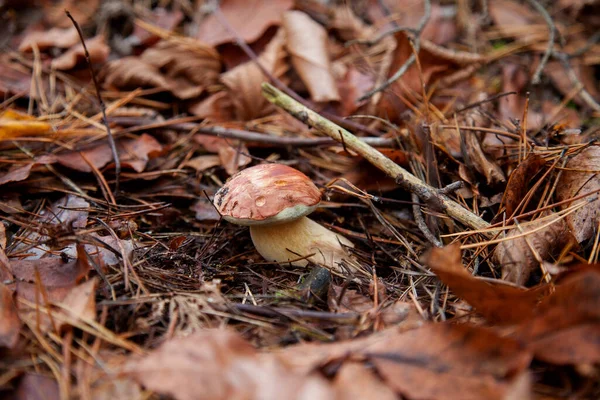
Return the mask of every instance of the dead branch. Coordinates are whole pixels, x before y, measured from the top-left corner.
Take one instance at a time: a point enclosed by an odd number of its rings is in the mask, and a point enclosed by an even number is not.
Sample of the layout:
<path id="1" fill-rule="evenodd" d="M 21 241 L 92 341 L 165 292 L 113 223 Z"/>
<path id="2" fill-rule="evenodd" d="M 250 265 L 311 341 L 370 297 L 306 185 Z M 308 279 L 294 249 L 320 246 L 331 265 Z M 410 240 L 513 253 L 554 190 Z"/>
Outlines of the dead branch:
<path id="1" fill-rule="evenodd" d="M 541 61 L 536 70 L 532 79 L 532 84 L 536 85 L 540 83 L 541 75 L 542 72 L 549 59 L 552 54 L 555 41 L 556 32 L 556 28 L 554 23 L 552 19 L 545 8 L 536 0 L 528 0 L 529 3 L 541 14 L 545 21 L 548 26 L 550 32 L 547 47 Z"/>
<path id="2" fill-rule="evenodd" d="M 371 163 L 391 177 L 395 178 L 402 187 L 412 193 L 416 194 L 421 200 L 444 210 L 448 215 L 467 226 L 477 230 L 488 228 L 490 224 L 441 193 L 435 188 L 425 183 L 369 145 L 360 140 L 351 133 L 304 106 L 269 84 L 263 83 L 263 95 L 272 103 L 283 109 L 298 120 L 324 133 L 330 137 L 340 142 L 344 142 L 347 147 L 360 154 Z"/>
<path id="3" fill-rule="evenodd" d="M 106 106 L 101 96 L 99 87 L 95 73 L 93 68 L 88 50 L 80 27 L 76 20 L 72 16 L 68 10 L 65 10 L 66 15 L 72 22 L 76 29 L 83 47 L 86 60 L 93 81 L 101 111 L 103 116 L 102 121 L 106 129 L 108 142 L 111 150 L 115 165 L 115 194 L 117 194 L 119 190 L 119 178 L 121 170 L 121 164 L 115 141 L 109 126 L 106 114 Z"/>

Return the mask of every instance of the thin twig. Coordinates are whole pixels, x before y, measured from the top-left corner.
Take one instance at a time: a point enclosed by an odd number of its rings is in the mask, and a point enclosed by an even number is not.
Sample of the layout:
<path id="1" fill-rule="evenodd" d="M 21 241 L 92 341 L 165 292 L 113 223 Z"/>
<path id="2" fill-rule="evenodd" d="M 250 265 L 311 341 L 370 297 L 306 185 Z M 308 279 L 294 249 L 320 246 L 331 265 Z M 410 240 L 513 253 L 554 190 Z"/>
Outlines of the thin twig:
<path id="1" fill-rule="evenodd" d="M 361 141 L 357 137 L 306 107 L 267 83 L 262 83 L 263 95 L 272 103 L 280 107 L 300 121 L 314 128 L 339 141 L 342 135 L 347 147 L 361 155 L 372 164 L 393 178 L 405 189 L 412 193 L 417 194 L 422 201 L 432 204 L 444 210 L 449 216 L 474 229 L 486 229 L 490 224 L 441 193 L 435 188 L 425 183 L 369 145 Z"/>
<path id="2" fill-rule="evenodd" d="M 416 224 L 419 229 L 423 234 L 428 241 L 437 247 L 443 247 L 442 242 L 430 231 L 422 214 L 421 208 L 419 202 L 419 197 L 415 193 L 411 193 L 411 198 L 413 202 L 413 207 L 412 205 L 414 219 Z"/>
<path id="3" fill-rule="evenodd" d="M 154 122 L 154 120 L 123 117 L 113 117 L 109 121 L 125 126 L 131 127 L 117 132 L 119 134 L 155 129 L 166 128 L 178 131 L 194 131 L 201 134 L 256 143 L 261 143 L 276 146 L 286 146 L 303 147 L 326 146 L 336 145 L 338 142 L 328 137 L 313 138 L 283 137 L 262 133 L 222 127 L 216 126 L 201 126 L 195 123 L 183 122 L 182 123 L 169 121 Z M 397 139 L 393 138 L 371 137 L 360 137 L 361 140 L 370 145 L 376 147 L 398 147 Z"/>
<path id="4" fill-rule="evenodd" d="M 501 93 L 491 96 L 487 98 L 470 104 L 455 111 L 454 110 L 454 114 L 458 114 L 462 112 L 470 109 L 475 108 L 485 103 L 497 100 L 497 99 L 510 95 L 515 95 L 518 93 L 514 91 L 510 91 L 512 92 L 507 92 Z"/>
<path id="5" fill-rule="evenodd" d="M 395 74 L 384 83 L 368 92 L 359 99 L 359 101 L 363 101 L 369 98 L 375 94 L 384 90 L 387 88 L 404 75 L 408 69 L 416 60 L 415 52 L 418 53 L 420 46 L 420 36 L 431 15 L 431 4 L 430 0 L 424 0 L 424 14 L 417 27 L 413 32 L 414 38 L 414 45 L 415 51 L 396 72 Z"/>
<path id="6" fill-rule="evenodd" d="M 102 122 L 106 128 L 108 141 L 115 164 L 115 194 L 119 193 L 119 178 L 121 170 L 121 165 L 116 144 L 108 123 L 105 104 L 102 99 L 97 80 L 91 61 L 89 53 L 80 27 L 76 20 L 72 16 L 68 10 L 65 10 L 67 17 L 71 20 L 77 31 L 83 47 L 86 60 L 95 88 L 98 100 L 101 110 L 103 118 Z"/>
<path id="7" fill-rule="evenodd" d="M 546 65 L 549 59 L 552 54 L 554 46 L 556 34 L 556 28 L 554 23 L 551 17 L 545 8 L 536 0 L 528 0 L 529 3 L 541 14 L 545 21 L 548 26 L 550 32 L 547 47 L 543 56 L 533 76 L 532 80 L 532 84 L 535 85 L 539 84 L 541 80 L 541 76 L 542 72 Z"/>

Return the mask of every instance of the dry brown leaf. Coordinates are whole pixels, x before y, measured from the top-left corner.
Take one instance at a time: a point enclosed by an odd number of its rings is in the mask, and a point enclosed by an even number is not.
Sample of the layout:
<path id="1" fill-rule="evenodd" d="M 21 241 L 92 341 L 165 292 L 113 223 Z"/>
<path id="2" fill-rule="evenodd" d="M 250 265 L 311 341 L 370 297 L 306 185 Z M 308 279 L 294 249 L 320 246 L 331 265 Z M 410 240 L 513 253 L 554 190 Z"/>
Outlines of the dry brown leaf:
<path id="1" fill-rule="evenodd" d="M 520 163 L 519 163 L 516 169 L 511 173 L 502 199 L 502 203 L 505 208 L 507 217 L 512 217 L 514 212 L 528 191 L 530 183 L 545 164 L 545 160 L 536 154 L 532 154 Z"/>
<path id="2" fill-rule="evenodd" d="M 31 73 L 25 72 L 23 68 L 12 61 L 7 53 L 0 57 L 0 94 L 5 97 L 11 96 L 15 94 L 29 94 L 31 90 Z M 35 97 L 36 93 L 34 90 L 31 96 Z"/>
<path id="3" fill-rule="evenodd" d="M 22 377 L 14 394 L 10 399 L 13 400 L 57 400 L 61 398 L 58 384 L 54 377 L 31 373 L 26 373 L 24 377 Z"/>
<path id="4" fill-rule="evenodd" d="M 195 218 L 200 221 L 219 221 L 221 217 L 215 208 L 213 204 L 206 199 L 200 198 L 195 204 L 189 208 L 195 212 Z"/>
<path id="5" fill-rule="evenodd" d="M 198 172 L 202 172 L 210 168 L 222 165 L 219 156 L 213 155 L 202 155 L 193 158 L 185 162 L 184 166 L 192 168 Z"/>
<path id="6" fill-rule="evenodd" d="M 359 108 L 358 99 L 367 92 L 374 86 L 374 81 L 372 77 L 361 73 L 353 67 L 348 67 L 342 79 L 337 79 L 337 84 L 340 97 L 340 104 L 337 108 L 341 116 L 348 116 L 355 112 Z"/>
<path id="7" fill-rule="evenodd" d="M 79 44 L 72 47 L 66 52 L 52 61 L 51 66 L 57 70 L 69 70 L 74 68 L 79 65 L 85 65 L 86 61 L 85 51 L 82 44 Z M 110 53 L 110 48 L 106 43 L 103 35 L 99 35 L 86 41 L 86 46 L 88 50 L 90 61 L 93 64 L 106 62 Z"/>
<path id="8" fill-rule="evenodd" d="M 54 47 L 59 48 L 67 49 L 79 43 L 79 37 L 76 28 L 72 26 L 66 29 L 54 28 L 47 31 L 34 31 L 30 32 L 24 37 L 19 46 L 19 51 L 24 52 L 31 52 L 34 45 L 41 51 Z"/>
<path id="9" fill-rule="evenodd" d="M 78 0 L 61 0 L 57 2 L 44 2 L 44 15 L 50 26 L 54 26 L 62 28 L 67 28 L 72 26 L 72 22 L 65 16 L 65 10 L 68 10 L 80 26 L 85 26 L 88 21 L 94 16 L 100 4 L 100 0 L 88 0 L 84 1 Z"/>
<path id="10" fill-rule="evenodd" d="M 597 172 L 600 171 L 600 146 L 591 146 L 585 149 L 568 161 L 560 177 L 556 191 L 556 196 L 558 201 L 564 201 L 574 197 L 600 190 L 600 177 Z M 579 244 L 595 235 L 598 230 L 598 224 L 600 220 L 600 199 L 598 199 L 584 205 L 584 206 L 566 217 L 567 224 Z M 561 207 L 567 208 L 573 205 L 573 203 L 567 203 Z"/>
<path id="11" fill-rule="evenodd" d="M 526 233 L 525 237 L 517 226 L 506 233 L 506 240 L 499 243 L 494 252 L 495 259 L 502 268 L 502 278 L 518 285 L 525 285 L 532 273 L 540 268 L 540 264 L 531 248 L 533 248 L 541 260 L 547 260 L 554 254 L 558 253 L 574 239 L 569 230 L 565 219 L 553 213 L 547 213 L 543 219 L 536 220 L 522 225 L 522 231 Z"/>
<path id="12" fill-rule="evenodd" d="M 34 166 L 54 163 L 57 160 L 52 156 L 43 156 L 37 158 L 34 162 L 21 166 L 12 169 L 8 171 L 3 175 L 0 176 L 0 185 L 6 184 L 6 183 L 22 181 L 28 178 Z"/>
<path id="13" fill-rule="evenodd" d="M 362 364 L 351 362 L 347 362 L 342 365 L 335 378 L 333 384 L 339 394 L 338 399 L 343 400 L 361 399 L 366 400 L 372 399 L 375 400 L 396 400 L 398 397 L 390 388 L 385 385 L 371 369 Z"/>
<path id="14" fill-rule="evenodd" d="M 431 15 L 424 28 L 421 37 L 440 45 L 444 45 L 454 41 L 458 33 L 457 25 L 454 16 L 445 11 L 443 6 L 434 2 L 431 6 Z M 424 0 L 382 0 L 394 16 L 394 23 L 398 26 L 416 28 L 424 13 Z M 368 13 L 372 21 L 383 21 L 390 17 L 385 15 L 381 7 L 369 7 Z"/>
<path id="15" fill-rule="evenodd" d="M 191 103 L 188 108 L 189 113 L 204 119 L 210 120 L 212 122 L 228 122 L 234 119 L 234 113 L 231 96 L 228 91 L 222 91 L 215 93 L 202 100 Z"/>
<path id="16" fill-rule="evenodd" d="M 254 348 L 236 334 L 225 330 L 205 330 L 187 337 L 171 339 L 142 359 L 129 361 L 123 371 L 148 388 L 157 392 L 170 395 L 179 400 L 258 399 L 264 400 L 295 399 L 330 399 L 335 397 L 333 390 L 324 379 L 314 375 L 305 376 L 293 373 L 282 363 L 272 355 L 259 356 Z"/>
<path id="17" fill-rule="evenodd" d="M 116 142 L 122 166 L 131 168 L 137 172 L 143 172 L 149 159 L 154 156 L 163 149 L 162 145 L 153 137 L 143 133 L 141 136 L 135 139 L 127 139 Z M 57 154 L 56 156 L 58 163 L 73 169 L 84 172 L 92 172 L 92 167 L 86 162 L 86 158 L 95 168 L 101 168 L 105 166 L 114 159 L 108 143 L 104 142 L 95 146 L 79 151 L 74 151 Z M 85 159 L 81 156 L 80 152 L 85 155 Z"/>
<path id="18" fill-rule="evenodd" d="M 13 292 L 2 283 L 0 281 L 0 347 L 13 348 L 17 343 L 22 324 L 18 314 L 16 306 L 13 300 Z"/>
<path id="19" fill-rule="evenodd" d="M 161 71 L 169 83 L 170 91 L 180 99 L 190 99 L 199 96 L 210 85 L 216 83 L 221 67 L 219 56 L 213 49 L 197 43 L 193 44 L 179 43 L 163 40 L 142 54 L 140 59 Z"/>
<path id="20" fill-rule="evenodd" d="M 16 280 L 16 291 L 18 298 L 24 298 L 31 302 L 42 301 L 38 290 L 39 286 L 36 280 L 36 269 L 40 277 L 40 283 L 44 288 L 48 296 L 49 301 L 61 302 L 68 294 L 83 278 L 88 273 L 88 268 L 75 260 L 69 261 L 65 263 L 59 256 L 52 258 L 45 258 L 37 260 L 12 260 L 10 263 L 11 270 Z"/>
<path id="21" fill-rule="evenodd" d="M 518 341 L 500 336 L 492 331 L 484 328 L 466 325 L 438 324 L 430 324 L 418 329 L 410 330 L 384 341 L 376 342 L 363 351 L 374 364 L 379 373 L 392 389 L 411 399 L 458 399 L 463 400 L 474 399 L 506 399 L 509 394 L 517 390 L 520 396 L 513 398 L 525 399 L 529 398 L 530 388 L 528 384 L 523 385 L 522 379 L 528 376 L 527 368 L 531 360 L 531 353 Z"/>
<path id="22" fill-rule="evenodd" d="M 498 109 L 501 119 L 508 122 L 515 120 L 523 121 L 523 118 L 527 101 L 525 96 L 521 95 L 529 83 L 529 76 L 524 67 L 515 63 L 507 62 L 502 64 L 502 92 L 516 92 L 516 94 L 504 97 L 498 100 L 499 105 Z M 527 129 L 536 130 L 542 128 L 544 121 L 544 115 L 530 107 L 527 111 Z M 504 137 L 502 141 L 507 142 Z"/>
<path id="23" fill-rule="evenodd" d="M 251 43 L 258 39 L 265 31 L 270 26 L 276 25 L 280 24 L 282 14 L 293 7 L 293 0 L 271 0 L 267 2 L 262 0 L 224 0 L 220 2 L 220 9 L 223 16 L 239 36 L 246 42 Z M 210 45 L 217 45 L 235 41 L 235 37 L 219 20 L 213 13 L 201 21 L 198 32 L 196 36 L 201 41 Z"/>
<path id="24" fill-rule="evenodd" d="M 95 300 L 96 292 L 97 280 L 94 277 L 86 282 L 71 289 L 64 299 L 60 302 L 61 308 L 58 312 L 66 313 L 69 317 L 89 321 L 95 320 L 96 314 L 96 304 Z M 64 323 L 60 323 L 57 326 L 60 330 Z"/>
<path id="25" fill-rule="evenodd" d="M 134 90 L 140 88 L 157 88 L 169 92 L 171 88 L 170 84 L 157 68 L 145 62 L 139 57 L 126 57 L 115 60 L 107 64 L 102 74 L 104 78 L 104 86 L 111 88 L 116 88 L 122 90 Z"/>
<path id="26" fill-rule="evenodd" d="M 489 321 L 499 324 L 512 324 L 526 321 L 531 317 L 536 304 L 548 290 L 536 289 L 527 290 L 507 285 L 500 281 L 494 283 L 475 277 L 462 265 L 460 246 L 458 243 L 441 248 L 433 248 L 426 259 L 429 266 L 438 276 L 457 296 L 466 301 Z"/>
<path id="27" fill-rule="evenodd" d="M 183 19 L 184 15 L 180 10 L 168 10 L 161 7 L 157 7 L 152 9 L 149 13 L 145 13 L 145 21 L 149 23 L 153 26 L 161 29 L 170 33 Z M 135 24 L 133 32 L 131 36 L 136 38 L 140 46 L 148 47 L 159 41 L 161 39 L 154 32 L 150 32 L 145 29 L 139 24 Z"/>
<path id="28" fill-rule="evenodd" d="M 535 354 L 535 358 L 556 364 L 573 364 L 596 363 L 600 362 L 600 268 L 598 264 L 580 266 L 569 271 L 557 280 L 554 293 L 545 299 L 536 310 L 535 317 L 521 326 L 517 332 L 516 336 L 528 344 Z"/>
<path id="29" fill-rule="evenodd" d="M 489 7 L 489 14 L 494 23 L 506 37 L 512 37 L 516 36 L 518 40 L 525 41 L 531 41 L 535 34 L 534 32 L 528 33 L 526 29 L 519 29 L 516 33 L 514 28 L 521 28 L 530 25 L 534 22 L 541 22 L 541 17 L 530 8 L 523 4 L 514 1 L 506 0 L 494 0 Z"/>
<path id="30" fill-rule="evenodd" d="M 306 14 L 300 11 L 289 11 L 284 14 L 283 21 L 283 27 L 286 33 L 286 46 L 291 58 L 292 64 L 309 91 L 313 101 L 319 102 L 338 101 L 340 97 L 332 71 L 328 51 L 328 35 L 324 28 Z"/>
<path id="31" fill-rule="evenodd" d="M 226 85 L 229 90 L 230 95 L 228 100 L 232 102 L 234 106 L 236 119 L 244 121 L 255 119 L 263 116 L 274 108 L 262 95 L 261 83 L 268 81 L 254 61 L 248 61 L 223 74 L 220 79 Z M 281 29 L 272 39 L 258 59 L 262 66 L 274 76 L 278 78 L 284 75 L 287 70 L 287 66 L 285 62 L 286 53 L 284 48 L 285 38 L 284 32 Z"/>
<path id="32" fill-rule="evenodd" d="M 477 134 L 476 132 L 470 132 L 468 131 L 463 134 L 466 152 L 465 159 L 467 166 L 472 166 L 480 173 L 486 177 L 487 184 L 490 185 L 505 182 L 506 179 L 502 170 L 499 165 L 498 165 L 487 156 L 483 150 Z"/>
<path id="33" fill-rule="evenodd" d="M 218 153 L 221 164 L 225 170 L 230 175 L 234 175 L 239 169 L 239 168 L 249 164 L 253 160 L 248 155 L 249 151 L 245 144 L 240 142 L 236 144 L 235 142 L 231 142 L 226 146 L 219 148 Z"/>

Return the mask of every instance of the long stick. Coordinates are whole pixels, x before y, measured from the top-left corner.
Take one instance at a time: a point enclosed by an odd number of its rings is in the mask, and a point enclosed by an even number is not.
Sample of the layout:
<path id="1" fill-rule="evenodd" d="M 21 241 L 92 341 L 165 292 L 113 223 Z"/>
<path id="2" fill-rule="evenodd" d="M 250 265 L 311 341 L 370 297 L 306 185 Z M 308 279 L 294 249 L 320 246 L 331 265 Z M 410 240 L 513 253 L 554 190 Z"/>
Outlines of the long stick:
<path id="1" fill-rule="evenodd" d="M 406 190 L 417 195 L 425 203 L 432 204 L 442 209 L 451 217 L 471 228 L 477 230 L 482 230 L 488 228 L 490 224 L 478 216 L 463 207 L 443 194 L 437 189 L 425 183 L 372 147 L 360 140 L 350 132 L 326 119 L 288 96 L 268 83 L 262 83 L 262 94 L 268 101 L 281 108 L 300 121 L 320 131 L 354 151 L 358 153 L 375 166 L 397 181 Z"/>

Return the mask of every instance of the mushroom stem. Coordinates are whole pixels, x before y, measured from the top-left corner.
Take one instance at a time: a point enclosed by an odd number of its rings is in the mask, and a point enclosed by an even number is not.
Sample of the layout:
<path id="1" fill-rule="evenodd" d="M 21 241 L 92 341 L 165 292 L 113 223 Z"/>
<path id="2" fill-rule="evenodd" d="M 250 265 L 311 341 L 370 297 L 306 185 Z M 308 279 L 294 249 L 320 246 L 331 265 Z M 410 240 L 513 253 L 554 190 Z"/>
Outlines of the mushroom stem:
<path id="1" fill-rule="evenodd" d="M 293 261 L 292 265 L 306 266 L 308 261 L 332 268 L 337 269 L 337 264 L 348 254 L 342 246 L 355 247 L 350 241 L 341 235 L 335 233 L 306 217 L 302 217 L 289 222 L 272 225 L 250 225 L 250 231 L 253 242 L 259 254 L 269 261 L 284 263 L 312 254 L 308 259 Z"/>

